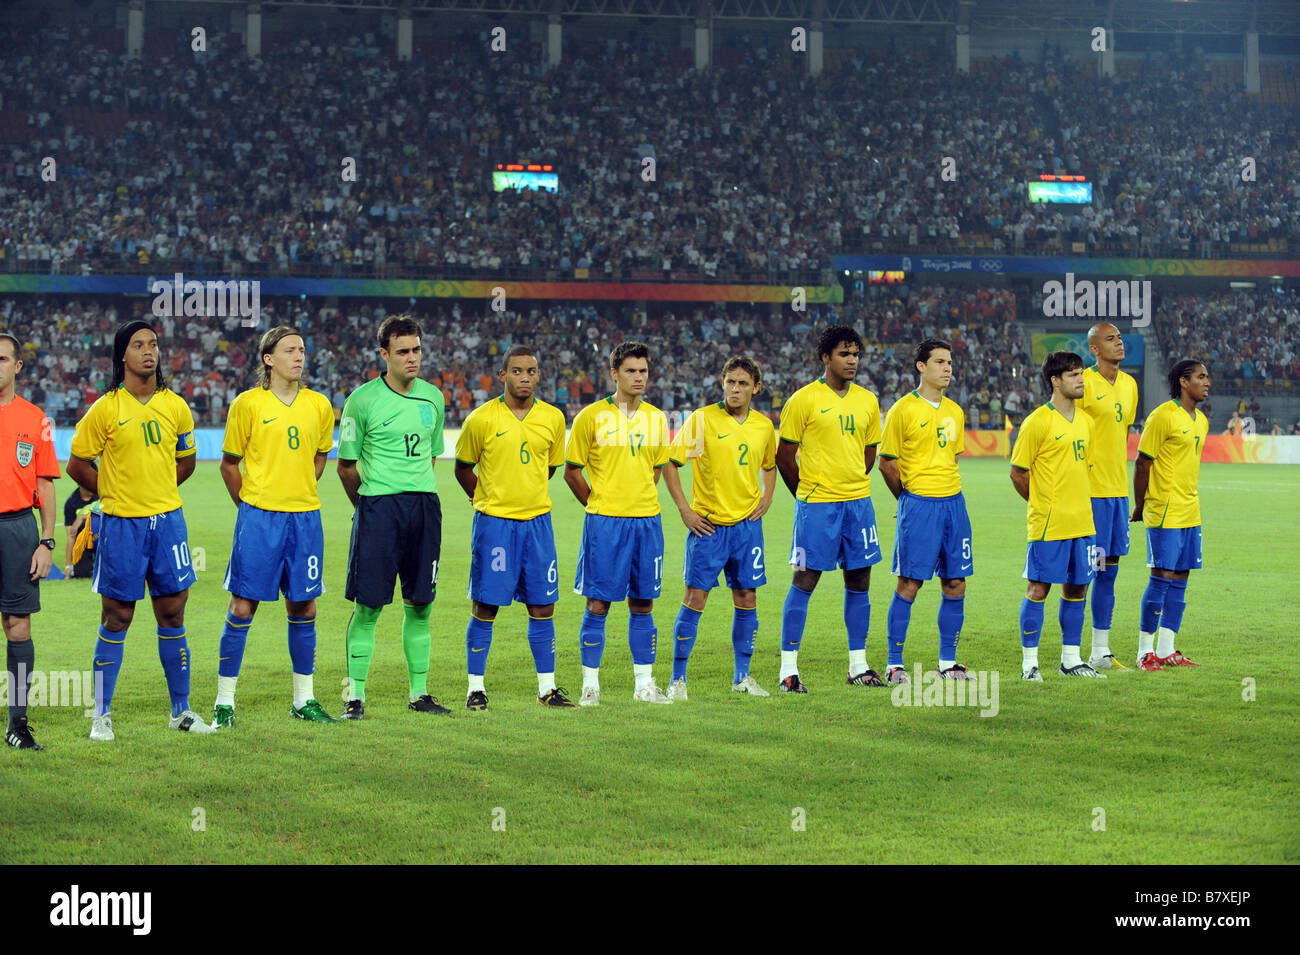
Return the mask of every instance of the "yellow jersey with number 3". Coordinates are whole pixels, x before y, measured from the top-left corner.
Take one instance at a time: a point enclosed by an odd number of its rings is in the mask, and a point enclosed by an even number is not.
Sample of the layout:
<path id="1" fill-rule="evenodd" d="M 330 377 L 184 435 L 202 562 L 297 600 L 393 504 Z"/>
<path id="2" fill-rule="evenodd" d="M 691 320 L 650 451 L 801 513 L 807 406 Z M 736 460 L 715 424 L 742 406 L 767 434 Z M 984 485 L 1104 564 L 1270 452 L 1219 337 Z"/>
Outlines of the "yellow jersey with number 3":
<path id="1" fill-rule="evenodd" d="M 1128 430 L 1135 420 L 1138 400 L 1138 387 L 1133 377 L 1119 369 L 1113 386 L 1094 366 L 1084 370 L 1084 396 L 1075 404 L 1086 412 L 1094 423 L 1093 468 L 1091 476 L 1093 497 L 1128 497 L 1127 466 Z"/>
<path id="2" fill-rule="evenodd" d="M 1028 507 L 1027 528 L 1029 541 L 1053 541 L 1085 537 L 1096 534 L 1091 505 L 1090 460 L 1093 426 L 1092 420 L 1076 406 L 1073 421 L 1068 420 L 1049 402 L 1033 411 L 1022 423 L 1011 460 L 1013 466 L 1030 472 L 1030 495 Z"/>
<path id="3" fill-rule="evenodd" d="M 618 517 L 647 517 L 659 515 L 661 509 L 655 480 L 656 470 L 669 462 L 670 435 L 665 414 L 644 400 L 630 416 L 609 397 L 584 408 L 573 421 L 565 456 L 566 463 L 586 467 L 591 491 L 586 507 L 587 513 Z"/>
<path id="4" fill-rule="evenodd" d="M 549 489 L 549 468 L 560 466 L 564 460 L 565 426 L 564 414 L 556 407 L 537 398 L 521 420 L 505 402 L 504 396 L 498 396 L 474 410 L 465 421 L 454 452 L 459 462 L 476 465 L 477 481 L 473 502 L 474 509 L 494 517 L 518 520 L 529 520 L 552 511 Z"/>
<path id="5" fill-rule="evenodd" d="M 895 402 L 885 419 L 880 456 L 898 459 L 900 478 L 904 490 L 919 496 L 940 498 L 953 496 L 961 492 L 961 479 L 956 459 L 964 450 L 965 417 L 959 404 L 942 396 L 937 408 L 914 390 Z"/>
<path id="6" fill-rule="evenodd" d="M 1148 414 L 1139 445 L 1138 453 L 1152 459 L 1147 495 L 1144 502 L 1143 521 L 1146 527 L 1179 528 L 1199 526 L 1201 522 L 1198 489 L 1200 460 L 1209 430 L 1208 419 L 1198 408 L 1192 417 L 1177 400 L 1169 399 Z"/>
<path id="7" fill-rule="evenodd" d="M 795 391 L 782 407 L 780 421 L 780 440 L 800 445 L 800 480 L 796 495 L 799 500 L 813 503 L 851 500 L 870 497 L 870 478 L 865 465 L 865 450 L 881 442 L 881 425 L 878 399 L 872 392 L 852 382 L 843 398 L 828 386 L 823 377 Z"/>
<path id="8" fill-rule="evenodd" d="M 693 411 L 671 445 L 670 459 L 678 465 L 692 464 L 691 507 L 715 525 L 731 525 L 746 519 L 762 500 L 761 472 L 775 469 L 776 431 L 771 419 L 751 408 L 743 422 L 738 422 L 720 402 Z"/>
<path id="9" fill-rule="evenodd" d="M 306 512 L 321 509 L 315 472 L 316 453 L 328 454 L 333 447 L 334 413 L 329 401 L 323 394 L 304 387 L 300 389 L 292 402 L 286 404 L 268 388 L 256 387 L 240 394 L 230 405 L 222 447 L 223 453 L 241 459 L 243 475 L 240 497 L 242 501 L 264 510 L 282 512 Z"/>
<path id="10" fill-rule="evenodd" d="M 99 398 L 77 425 L 69 453 L 87 462 L 99 458 L 98 485 L 103 514 L 118 517 L 149 517 L 175 510 L 183 506 L 176 482 L 176 461 L 196 454 L 193 416 L 184 399 L 169 389 L 157 389 L 145 403 L 122 386 Z"/>

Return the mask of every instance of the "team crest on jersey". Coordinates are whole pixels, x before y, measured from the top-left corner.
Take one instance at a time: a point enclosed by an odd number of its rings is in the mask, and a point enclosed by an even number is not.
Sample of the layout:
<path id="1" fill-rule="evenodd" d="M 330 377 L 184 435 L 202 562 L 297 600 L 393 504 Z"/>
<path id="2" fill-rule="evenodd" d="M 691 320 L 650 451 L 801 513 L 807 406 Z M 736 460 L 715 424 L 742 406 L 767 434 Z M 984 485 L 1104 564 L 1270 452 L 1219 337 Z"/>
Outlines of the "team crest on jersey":
<path id="1" fill-rule="evenodd" d="M 16 445 L 16 455 L 19 465 L 25 468 L 32 462 L 34 454 L 34 446 L 31 442 L 18 441 Z"/>
<path id="2" fill-rule="evenodd" d="M 433 426 L 433 410 L 431 405 L 422 402 L 419 406 L 420 420 L 423 426 Z"/>

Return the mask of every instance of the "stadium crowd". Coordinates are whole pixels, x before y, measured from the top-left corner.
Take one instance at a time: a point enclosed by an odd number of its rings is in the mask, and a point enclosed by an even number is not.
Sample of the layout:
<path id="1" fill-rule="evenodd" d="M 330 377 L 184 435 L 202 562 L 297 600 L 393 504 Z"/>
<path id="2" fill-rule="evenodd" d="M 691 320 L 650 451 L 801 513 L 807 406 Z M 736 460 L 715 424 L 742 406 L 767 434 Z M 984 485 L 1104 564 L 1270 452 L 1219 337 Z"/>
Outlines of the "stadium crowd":
<path id="1" fill-rule="evenodd" d="M 642 314 L 603 304 L 537 304 L 499 313 L 456 303 L 416 312 L 425 328 L 423 375 L 443 389 L 450 425 L 458 425 L 473 408 L 500 389 L 495 374 L 501 354 L 517 341 L 537 348 L 544 373 L 540 396 L 559 405 L 570 419 L 585 405 L 608 392 L 607 357 L 612 344 L 627 337 L 640 337 L 654 348 L 650 399 L 676 418 L 719 397 L 716 377 L 727 356 L 745 353 L 759 361 L 765 387 L 755 406 L 776 416 L 785 398 L 816 375 L 819 365 L 812 351 L 819 330 L 841 320 L 861 329 L 866 345 L 858 382 L 876 392 L 885 408 L 914 385 L 907 360 L 917 340 L 933 334 L 953 341 L 958 374 L 950 395 L 966 408 L 973 426 L 998 427 L 1004 413 L 1026 413 L 1038 400 L 1037 378 L 1029 366 L 1029 337 L 1015 321 L 1015 296 L 1007 290 L 961 290 L 932 287 L 871 288 L 867 301 L 850 306 L 810 306 L 806 314 L 750 307 L 661 307 Z M 381 370 L 372 333 L 388 311 L 383 303 L 346 300 L 335 308 L 290 297 L 265 300 L 259 328 L 241 328 L 238 319 L 158 319 L 165 375 L 190 404 L 200 425 L 221 426 L 230 401 L 253 381 L 257 338 L 265 328 L 284 322 L 302 330 L 309 348 L 308 382 L 340 409 L 348 392 Z M 74 424 L 108 383 L 112 331 L 132 315 L 113 302 L 15 298 L 0 300 L 0 324 L 25 341 L 22 388 L 59 425 Z"/>
<path id="2" fill-rule="evenodd" d="M 948 62 L 914 51 L 830 56 L 825 74 L 810 78 L 802 60 L 756 43 L 746 50 L 720 49 L 715 67 L 698 73 L 660 43 L 566 40 L 566 63 L 548 73 L 537 48 L 520 39 L 518 56 L 492 54 L 484 37 L 445 38 L 408 64 L 373 45 L 292 38 L 247 62 L 236 35 L 209 30 L 209 52 L 191 54 L 189 32 L 177 36 L 177 53 L 159 60 L 133 61 L 97 45 L 84 27 L 60 25 L 0 41 L 0 242 L 0 271 L 280 272 L 472 275 L 591 269 L 591 277 L 668 276 L 821 278 L 833 253 L 899 247 L 964 251 L 978 234 L 1007 251 L 1051 251 L 1075 240 L 1094 250 L 1197 256 L 1221 254 L 1228 242 L 1300 238 L 1300 116 L 1229 91 L 1202 94 L 1194 81 L 1206 64 L 1193 55 L 1150 62 L 1132 79 L 1107 80 L 1050 50 L 1037 62 L 1011 57 L 959 76 Z M 1094 203 L 1081 207 L 1029 204 L 1024 181 L 1056 168 L 1086 174 L 1096 184 Z M 489 173 L 495 163 L 524 159 L 556 165 L 560 192 L 493 193 Z M 1241 180 L 1243 151 L 1268 164 L 1268 188 Z M 40 163 L 48 155 L 58 160 L 58 185 L 42 181 Z M 341 181 L 344 157 L 355 159 L 357 182 Z M 941 158 L 955 160 L 956 182 L 940 177 Z M 655 182 L 642 181 L 644 157 L 656 159 Z"/>
<path id="3" fill-rule="evenodd" d="M 1300 292 L 1290 289 L 1278 292 L 1269 291 L 1214 293 L 1196 297 L 1179 297 L 1165 303 L 1172 311 L 1160 326 L 1162 339 L 1167 351 L 1207 362 L 1217 382 L 1247 391 L 1272 379 L 1300 381 L 1300 353 L 1296 350 L 1300 337 Z"/>

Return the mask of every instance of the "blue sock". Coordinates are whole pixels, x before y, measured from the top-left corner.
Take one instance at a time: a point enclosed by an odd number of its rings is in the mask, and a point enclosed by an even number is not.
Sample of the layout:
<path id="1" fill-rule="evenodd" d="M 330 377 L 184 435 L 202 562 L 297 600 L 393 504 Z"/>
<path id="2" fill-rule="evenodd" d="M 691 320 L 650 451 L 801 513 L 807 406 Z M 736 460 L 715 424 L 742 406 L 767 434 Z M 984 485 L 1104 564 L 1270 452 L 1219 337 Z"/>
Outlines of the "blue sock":
<path id="1" fill-rule="evenodd" d="M 1161 624 L 1161 615 L 1165 605 L 1166 595 L 1170 581 L 1161 577 L 1150 575 L 1148 584 L 1142 597 L 1140 630 L 1145 633 L 1154 634 Z"/>
<path id="2" fill-rule="evenodd" d="M 600 666 L 605 645 L 605 639 L 606 617 L 595 615 L 588 610 L 584 612 L 580 628 L 580 646 L 581 665 L 585 667 L 596 668 Z"/>
<path id="3" fill-rule="evenodd" d="M 688 658 L 696 641 L 699 622 L 703 612 L 699 612 L 684 604 L 679 607 L 674 624 L 674 650 L 672 680 L 686 680 Z"/>
<path id="4" fill-rule="evenodd" d="M 903 666 L 903 650 L 910 621 L 911 612 L 914 601 L 903 597 L 895 591 L 887 611 L 887 645 L 889 666 Z"/>
<path id="5" fill-rule="evenodd" d="M 733 685 L 739 682 L 749 675 L 751 660 L 758 628 L 757 608 L 748 608 L 734 607 L 732 637 L 734 661 L 733 678 Z"/>
<path id="6" fill-rule="evenodd" d="M 528 620 L 527 637 L 537 673 L 554 673 L 556 664 L 555 631 L 553 617 L 535 618 L 530 616 Z"/>
<path id="7" fill-rule="evenodd" d="M 783 607 L 781 637 L 781 650 L 786 651 L 797 651 L 801 643 L 805 626 L 811 592 L 803 590 L 792 584 L 787 593 Z"/>
<path id="8" fill-rule="evenodd" d="M 1059 606 L 1058 618 L 1062 633 L 1062 642 L 1064 646 L 1080 647 L 1082 642 L 1082 633 L 1085 617 L 1086 598 L 1073 599 L 1062 597 Z"/>
<path id="9" fill-rule="evenodd" d="M 1092 626 L 1099 630 L 1110 630 L 1115 600 L 1114 589 L 1118 571 L 1118 564 L 1106 564 L 1103 570 L 1099 571 L 1096 575 L 1092 593 Z"/>
<path id="10" fill-rule="evenodd" d="M 245 652 L 247 636 L 253 617 L 238 617 L 228 611 L 220 638 L 218 669 L 219 677 L 238 677 L 242 664 L 242 659 Z"/>
<path id="11" fill-rule="evenodd" d="M 938 615 L 938 626 L 940 641 L 939 660 L 955 661 L 957 648 L 964 619 L 964 597 L 950 597 L 943 594 Z"/>
<path id="12" fill-rule="evenodd" d="M 1180 628 L 1185 609 L 1185 596 L 1188 580 L 1167 579 L 1168 586 L 1160 619 L 1160 625 L 1176 634 Z"/>
<path id="13" fill-rule="evenodd" d="M 628 631 L 628 641 L 634 665 L 654 664 L 656 658 L 657 640 L 657 631 L 652 614 L 631 612 L 629 616 Z"/>
<path id="14" fill-rule="evenodd" d="M 1039 645 L 1044 618 L 1044 601 L 1034 601 L 1026 596 L 1022 601 L 1019 620 L 1020 624 L 1022 644 L 1022 648 L 1035 648 Z"/>
<path id="15" fill-rule="evenodd" d="M 288 624 L 288 645 L 293 674 L 310 675 L 314 674 L 316 647 L 316 616 L 304 617 L 286 615 Z"/>
<path id="16" fill-rule="evenodd" d="M 492 639 L 493 621 L 483 620 L 472 615 L 466 630 L 467 664 L 468 675 L 481 676 L 485 675 L 487 658 Z"/>
<path id="17" fill-rule="evenodd" d="M 110 712 L 111 702 L 123 659 L 126 631 L 116 632 L 107 630 L 102 624 L 98 630 L 98 638 L 96 642 L 93 661 L 96 687 L 95 715 L 105 715 Z"/>
<path id="18" fill-rule="evenodd" d="M 846 587 L 843 606 L 843 616 L 848 638 L 848 648 L 851 652 L 857 650 L 865 650 L 869 628 L 870 612 L 869 592 L 849 590 Z"/>
<path id="19" fill-rule="evenodd" d="M 184 626 L 175 628 L 157 627 L 159 657 L 163 667 L 171 700 L 171 714 L 174 718 L 189 709 L 188 698 L 190 687 L 189 652 Z"/>

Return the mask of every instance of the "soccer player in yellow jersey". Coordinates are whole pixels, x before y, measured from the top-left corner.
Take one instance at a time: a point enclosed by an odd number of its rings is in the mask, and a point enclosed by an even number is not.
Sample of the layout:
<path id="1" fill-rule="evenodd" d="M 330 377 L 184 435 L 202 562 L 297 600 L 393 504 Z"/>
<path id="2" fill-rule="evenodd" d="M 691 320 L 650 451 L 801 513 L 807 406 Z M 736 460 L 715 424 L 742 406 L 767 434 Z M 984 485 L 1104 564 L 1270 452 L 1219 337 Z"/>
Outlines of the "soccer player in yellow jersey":
<path id="1" fill-rule="evenodd" d="M 853 328 L 840 325 L 827 328 L 818 339 L 817 355 L 824 368 L 824 376 L 795 392 L 782 406 L 777 466 L 796 503 L 790 563 L 795 567 L 783 611 L 779 686 L 783 692 L 808 693 L 798 674 L 797 655 L 806 622 L 809 600 L 822 572 L 843 568 L 845 590 L 843 617 L 848 634 L 849 659 L 848 684 L 863 686 L 886 686 L 883 678 L 866 663 L 866 646 L 870 613 L 869 592 L 870 567 L 881 560 L 874 509 L 870 497 L 870 475 L 882 434 L 877 396 L 854 383 L 863 341 Z"/>
<path id="2" fill-rule="evenodd" d="M 1060 674 L 1070 676 L 1105 678 L 1080 657 L 1086 594 L 1097 563 L 1089 476 L 1093 435 L 1093 421 L 1075 404 L 1084 394 L 1082 357 L 1070 352 L 1053 352 L 1044 360 L 1041 377 L 1052 399 L 1023 420 L 1012 455 L 1010 477 L 1017 492 L 1028 502 L 1028 554 L 1023 574 L 1029 586 L 1019 614 L 1023 656 L 1022 678 L 1042 682 L 1037 653 L 1044 619 L 1044 604 L 1053 582 L 1063 585 L 1059 614 L 1063 643 Z"/>
<path id="3" fill-rule="evenodd" d="M 161 372 L 157 335 L 147 321 L 133 320 L 122 325 L 114 336 L 111 385 L 76 426 L 67 469 L 69 477 L 102 499 L 102 519 L 92 589 L 102 600 L 102 616 L 94 656 L 96 680 L 95 706 L 90 739 L 112 742 L 111 702 L 123 657 L 126 633 L 147 582 L 157 624 L 158 648 L 171 700 L 170 728 L 193 733 L 213 733 L 203 718 L 189 708 L 190 658 L 184 627 L 184 609 L 189 589 L 196 580 L 190 559 L 186 527 L 178 488 L 195 470 L 194 418 L 184 400 L 168 388 Z M 91 464 L 99 457 L 98 472 Z"/>
<path id="4" fill-rule="evenodd" d="M 587 598 L 580 633 L 583 685 L 579 706 L 599 705 L 599 668 L 604 649 L 606 617 L 611 602 L 627 599 L 630 611 L 628 637 L 634 665 L 634 700 L 662 704 L 671 702 L 652 679 L 657 633 L 653 618 L 653 601 L 661 592 L 664 549 L 657 485 L 661 468 L 669 462 L 670 432 L 663 412 L 642 399 L 649 380 L 649 347 L 642 342 L 626 341 L 616 347 L 610 355 L 610 376 L 615 386 L 615 393 L 584 408 L 573 421 L 565 457 L 565 481 L 586 511 L 574 590 Z"/>
<path id="5" fill-rule="evenodd" d="M 881 476 L 898 501 L 897 530 L 891 571 L 899 578 L 887 615 L 888 683 L 908 683 L 902 654 L 915 596 L 924 582 L 939 574 L 942 596 L 937 623 L 939 638 L 938 674 L 945 679 L 970 680 L 966 667 L 956 662 L 956 650 L 964 618 L 965 579 L 973 572 L 972 533 L 956 459 L 964 450 L 965 419 L 961 406 L 944 395 L 952 377 L 951 345 L 944 340 L 928 339 L 917 345 L 912 361 L 921 378 L 916 389 L 899 399 L 889 411 L 884 428 L 880 467 Z"/>
<path id="6" fill-rule="evenodd" d="M 776 430 L 768 417 L 750 409 L 752 398 L 761 389 L 761 373 L 755 361 L 739 356 L 728 359 L 721 373 L 724 400 L 693 412 L 673 441 L 670 457 L 672 466 L 664 470 L 665 483 L 688 529 L 683 570 L 686 591 L 674 625 L 674 665 L 668 696 L 675 701 L 687 700 L 686 669 L 708 595 L 723 571 L 733 595 L 733 691 L 768 697 L 749 672 L 757 626 L 756 588 L 766 583 L 762 517 L 771 505 L 776 480 L 775 461 Z M 689 464 L 694 467 L 690 502 L 686 499 L 677 470 Z"/>
<path id="7" fill-rule="evenodd" d="M 1167 666 L 1197 666 L 1173 645 L 1182 622 L 1189 571 L 1202 567 L 1200 509 L 1198 491 L 1200 461 L 1209 429 L 1208 419 L 1197 406 L 1208 399 L 1211 382 L 1209 371 L 1200 361 L 1181 360 L 1168 373 L 1171 399 L 1155 408 L 1145 420 L 1134 477 L 1134 509 L 1130 520 L 1142 520 L 1146 528 L 1150 578 L 1142 599 L 1137 668 L 1153 672 Z"/>
<path id="8" fill-rule="evenodd" d="M 1098 323 L 1088 331 L 1088 344 L 1097 364 L 1084 371 L 1084 394 L 1077 404 L 1092 419 L 1094 426 L 1093 467 L 1091 472 L 1092 506 L 1099 557 L 1092 594 L 1092 647 L 1088 663 L 1096 670 L 1127 669 L 1109 650 L 1109 637 L 1115 600 L 1114 591 L 1120 557 L 1129 551 L 1129 504 L 1127 492 L 1127 462 L 1128 430 L 1137 417 L 1138 389 L 1136 381 L 1118 367 L 1125 355 L 1123 339 L 1117 327 L 1109 323 Z"/>
<path id="9" fill-rule="evenodd" d="M 519 344 L 506 351 L 499 374 L 505 393 L 474 410 L 465 421 L 456 448 L 455 477 L 472 502 L 475 511 L 472 528 L 469 595 L 472 603 L 466 638 L 468 680 L 467 710 L 487 710 L 484 679 L 493 626 L 499 608 L 517 600 L 524 602 L 528 616 L 528 640 L 537 672 L 539 704 L 559 708 L 575 707 L 555 682 L 555 633 L 553 615 L 558 592 L 558 571 L 548 483 L 564 459 L 565 423 L 563 412 L 534 395 L 541 374 L 533 348 Z"/>
<path id="10" fill-rule="evenodd" d="M 238 508 L 230 561 L 224 585 L 231 595 L 219 646 L 218 686 L 212 728 L 232 728 L 235 718 L 234 697 L 248 633 L 259 604 L 285 596 L 293 692 L 292 717 L 312 722 L 335 723 L 314 698 L 313 680 L 316 645 L 316 599 L 323 594 L 323 533 L 318 483 L 333 444 L 334 412 L 326 396 L 301 385 L 306 355 L 304 338 L 290 326 L 277 326 L 261 336 L 257 386 L 240 394 L 229 407 L 220 471 L 231 498 Z"/>

